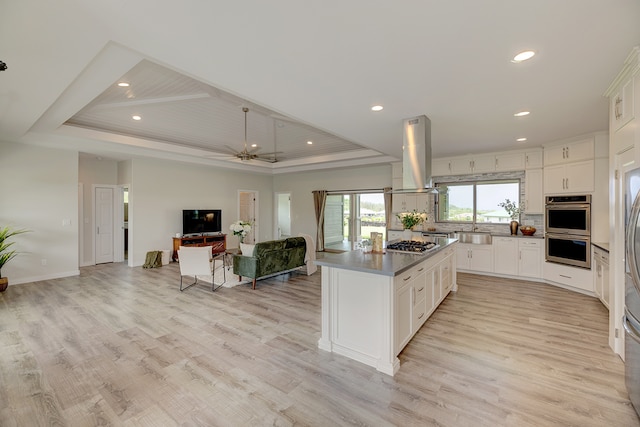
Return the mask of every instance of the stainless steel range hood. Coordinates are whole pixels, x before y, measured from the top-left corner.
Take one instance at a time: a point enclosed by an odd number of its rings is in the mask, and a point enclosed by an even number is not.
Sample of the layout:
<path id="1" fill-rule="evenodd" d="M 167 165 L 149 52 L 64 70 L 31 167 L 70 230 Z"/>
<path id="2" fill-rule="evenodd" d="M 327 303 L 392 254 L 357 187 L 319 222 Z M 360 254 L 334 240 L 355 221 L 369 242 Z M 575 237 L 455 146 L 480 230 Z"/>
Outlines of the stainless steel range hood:
<path id="1" fill-rule="evenodd" d="M 432 172 L 431 141 L 431 121 L 425 114 L 415 117 L 403 120 L 403 189 L 394 189 L 391 193 L 410 193 L 433 192 L 431 170 Z"/>

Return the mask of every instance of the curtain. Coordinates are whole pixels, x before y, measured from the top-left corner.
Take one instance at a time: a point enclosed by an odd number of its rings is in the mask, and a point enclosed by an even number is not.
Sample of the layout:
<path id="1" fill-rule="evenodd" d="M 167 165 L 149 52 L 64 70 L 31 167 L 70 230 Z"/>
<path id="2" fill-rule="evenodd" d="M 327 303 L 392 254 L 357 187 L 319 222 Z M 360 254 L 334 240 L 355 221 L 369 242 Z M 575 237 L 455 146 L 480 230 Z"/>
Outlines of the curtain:
<path id="1" fill-rule="evenodd" d="M 384 196 L 384 204 L 386 227 L 388 231 L 391 228 L 392 212 L 392 194 L 389 192 L 393 189 L 390 187 L 383 188 Z M 387 230 L 387 239 L 388 241 L 388 232 Z"/>
<path id="2" fill-rule="evenodd" d="M 317 226 L 316 249 L 318 251 L 324 251 L 324 213 L 326 202 L 327 194 L 327 190 L 316 190 L 312 191 L 314 200 L 314 204 Z"/>

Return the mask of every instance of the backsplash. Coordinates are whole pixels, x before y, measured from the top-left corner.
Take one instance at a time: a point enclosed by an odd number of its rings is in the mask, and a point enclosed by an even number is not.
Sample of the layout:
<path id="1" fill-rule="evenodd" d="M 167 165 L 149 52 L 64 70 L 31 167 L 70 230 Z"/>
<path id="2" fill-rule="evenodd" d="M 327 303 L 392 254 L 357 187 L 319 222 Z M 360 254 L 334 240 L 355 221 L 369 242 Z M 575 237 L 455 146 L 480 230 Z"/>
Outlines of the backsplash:
<path id="1" fill-rule="evenodd" d="M 525 171 L 513 171 L 496 173 L 449 176 L 440 176 L 434 178 L 434 184 L 441 182 L 481 181 L 507 179 L 519 179 L 521 183 L 520 188 L 520 199 L 525 200 Z M 427 210 L 427 221 L 413 229 L 417 231 L 429 231 L 429 228 L 435 228 L 438 232 L 471 231 L 473 224 L 466 223 L 436 222 L 435 201 L 437 196 L 430 194 Z M 524 221 L 530 222 L 537 230 L 536 234 L 543 233 L 544 227 L 544 215 L 540 214 L 522 214 L 520 222 L 523 225 L 528 224 Z M 479 223 L 475 225 L 477 231 L 484 231 L 494 233 L 510 233 L 509 224 L 493 224 Z M 402 225 L 394 214 L 391 223 L 391 228 L 397 230 L 402 230 Z"/>

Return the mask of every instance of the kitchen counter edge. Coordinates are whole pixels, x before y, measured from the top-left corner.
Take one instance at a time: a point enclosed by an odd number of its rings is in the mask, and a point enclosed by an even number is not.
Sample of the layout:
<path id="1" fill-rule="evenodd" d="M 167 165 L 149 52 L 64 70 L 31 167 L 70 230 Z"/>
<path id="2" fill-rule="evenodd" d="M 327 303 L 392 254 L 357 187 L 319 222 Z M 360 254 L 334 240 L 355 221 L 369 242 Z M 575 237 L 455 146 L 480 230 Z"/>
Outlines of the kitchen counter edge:
<path id="1" fill-rule="evenodd" d="M 396 252 L 374 253 L 364 253 L 358 250 L 341 253 L 326 253 L 316 259 L 315 264 L 322 266 L 330 267 L 394 277 L 420 263 L 433 257 L 452 245 L 458 242 L 458 239 L 438 238 L 437 241 L 439 247 L 430 251 L 426 254 L 413 254 Z"/>

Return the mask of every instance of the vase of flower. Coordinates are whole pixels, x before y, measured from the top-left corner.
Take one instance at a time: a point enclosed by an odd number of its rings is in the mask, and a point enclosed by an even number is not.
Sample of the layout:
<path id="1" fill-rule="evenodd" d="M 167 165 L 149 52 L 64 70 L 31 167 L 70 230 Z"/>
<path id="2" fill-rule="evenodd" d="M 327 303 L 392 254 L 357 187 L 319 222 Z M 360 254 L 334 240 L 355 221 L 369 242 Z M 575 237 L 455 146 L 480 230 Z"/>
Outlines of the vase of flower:
<path id="1" fill-rule="evenodd" d="M 509 199 L 505 199 L 505 201 L 498 204 L 500 207 L 504 208 L 507 213 L 511 219 L 510 224 L 510 229 L 511 235 L 517 235 L 519 224 L 518 220 L 521 212 L 522 207 L 522 203 L 518 206 L 515 201 L 510 201 Z"/>
<path id="2" fill-rule="evenodd" d="M 511 235 L 517 235 L 519 225 L 518 221 L 512 220 L 510 223 L 510 229 Z"/>
<path id="3" fill-rule="evenodd" d="M 396 215 L 402 224 L 404 229 L 403 234 L 403 240 L 411 240 L 412 236 L 412 231 L 414 227 L 426 221 L 427 217 L 426 212 L 419 212 L 415 209 L 410 212 L 403 212 Z"/>
<path id="4" fill-rule="evenodd" d="M 252 228 L 251 223 L 246 221 L 239 220 L 231 224 L 230 229 L 234 235 L 239 237 L 240 243 L 244 243 L 244 239 L 250 232 Z"/>

